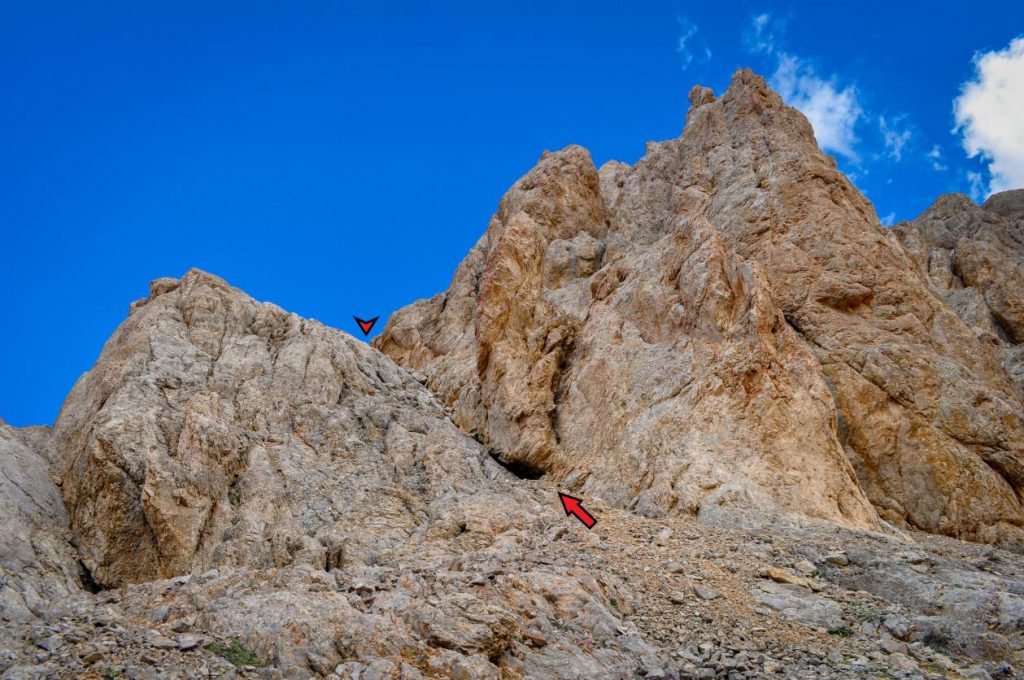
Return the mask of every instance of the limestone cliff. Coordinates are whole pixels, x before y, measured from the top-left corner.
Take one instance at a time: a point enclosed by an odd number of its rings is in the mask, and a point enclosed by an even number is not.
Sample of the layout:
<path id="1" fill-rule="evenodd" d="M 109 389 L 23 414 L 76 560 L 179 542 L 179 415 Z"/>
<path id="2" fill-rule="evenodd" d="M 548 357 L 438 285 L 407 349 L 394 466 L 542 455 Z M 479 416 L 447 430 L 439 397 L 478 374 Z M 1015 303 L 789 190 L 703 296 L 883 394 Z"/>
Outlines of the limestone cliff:
<path id="1" fill-rule="evenodd" d="M 395 360 L 426 375 L 428 386 L 455 410 L 455 422 L 478 436 L 497 458 L 650 515 L 708 511 L 721 505 L 791 512 L 861 527 L 874 527 L 877 515 L 899 525 L 984 541 L 1022 541 L 1024 474 L 1024 407 L 997 351 L 974 332 L 938 293 L 893 234 L 880 225 L 871 206 L 818 147 L 808 121 L 749 71 L 739 71 L 721 98 L 697 86 L 681 138 L 651 145 L 635 167 L 611 161 L 598 171 L 578 146 L 547 155 L 505 195 L 485 234 L 457 271 L 448 292 L 395 313 L 375 345 Z M 1020 305 L 1021 287 L 989 288 L 1005 317 Z"/>

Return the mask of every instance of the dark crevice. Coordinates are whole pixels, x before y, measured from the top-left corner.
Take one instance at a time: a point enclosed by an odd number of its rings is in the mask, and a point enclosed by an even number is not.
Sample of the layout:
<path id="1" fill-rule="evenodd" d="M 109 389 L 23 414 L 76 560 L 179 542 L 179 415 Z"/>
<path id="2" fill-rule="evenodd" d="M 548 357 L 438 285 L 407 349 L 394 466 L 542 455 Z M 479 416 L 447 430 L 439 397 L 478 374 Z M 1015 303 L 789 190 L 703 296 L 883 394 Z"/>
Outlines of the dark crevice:
<path id="1" fill-rule="evenodd" d="M 545 473 L 543 470 L 527 463 L 501 460 L 503 459 L 494 451 L 488 451 L 489 455 L 501 466 L 520 479 L 535 480 L 542 478 Z"/>
<path id="2" fill-rule="evenodd" d="M 990 316 L 998 334 L 1001 340 L 1007 344 L 1017 344 L 1017 339 L 1015 337 L 1010 324 L 1005 318 L 990 308 Z"/>
<path id="3" fill-rule="evenodd" d="M 796 320 L 792 315 L 783 313 L 783 317 L 785 322 L 803 339 L 805 338 L 804 334 Z"/>
<path id="4" fill-rule="evenodd" d="M 90 593 L 95 594 L 104 590 L 94 579 L 90 571 L 83 561 L 79 560 L 79 565 L 80 569 L 79 578 L 83 589 Z"/>
<path id="5" fill-rule="evenodd" d="M 339 546 L 327 545 L 325 548 L 324 571 L 329 572 L 343 568 L 345 564 L 344 553 L 344 546 Z"/>
<path id="6" fill-rule="evenodd" d="M 950 272 L 959 284 L 960 288 L 961 289 L 970 287 L 965 280 L 959 265 L 954 251 L 950 250 Z M 931 264 L 930 253 L 929 255 L 929 272 Z"/>
<path id="7" fill-rule="evenodd" d="M 560 406 L 570 383 L 566 378 L 571 369 L 574 356 L 577 333 L 577 329 L 571 329 L 569 337 L 562 339 L 561 346 L 554 349 L 558 357 L 557 368 L 552 378 L 551 390 L 553 406 L 548 415 L 555 445 L 559 445 L 561 441 L 559 418 Z"/>

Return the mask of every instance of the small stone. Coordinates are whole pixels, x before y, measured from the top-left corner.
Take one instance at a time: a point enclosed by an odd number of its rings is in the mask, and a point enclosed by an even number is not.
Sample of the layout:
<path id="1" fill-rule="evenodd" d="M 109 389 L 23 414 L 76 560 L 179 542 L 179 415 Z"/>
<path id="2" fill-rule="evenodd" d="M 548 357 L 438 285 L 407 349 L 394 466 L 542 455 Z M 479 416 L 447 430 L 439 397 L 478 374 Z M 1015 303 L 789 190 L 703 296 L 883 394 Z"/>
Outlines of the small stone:
<path id="1" fill-rule="evenodd" d="M 153 621 L 158 623 L 166 620 L 170 612 L 170 608 L 167 606 L 160 606 L 150 611 L 149 618 Z"/>
<path id="2" fill-rule="evenodd" d="M 178 644 L 154 630 L 149 630 L 146 636 L 146 643 L 150 646 L 159 649 L 167 650 L 176 648 Z"/>
<path id="3" fill-rule="evenodd" d="M 824 559 L 827 563 L 839 566 L 849 566 L 849 560 L 844 552 L 834 552 L 826 555 Z"/>
<path id="4" fill-rule="evenodd" d="M 321 655 L 309 651 L 306 655 L 306 660 L 309 667 L 316 672 L 316 674 L 322 677 L 332 675 L 333 667 L 328 659 Z"/>
<path id="5" fill-rule="evenodd" d="M 150 675 L 152 671 L 147 672 L 146 670 L 138 666 L 129 665 L 124 668 L 124 677 L 128 680 L 145 680 L 150 677 L 156 677 Z"/>
<path id="6" fill-rule="evenodd" d="M 689 650 L 685 648 L 681 648 L 675 653 L 678 657 L 692 663 L 698 663 L 702 660 L 697 655 L 693 653 Z"/>
<path id="7" fill-rule="evenodd" d="M 109 607 L 98 613 L 93 619 L 92 624 L 98 628 L 105 628 L 119 623 L 122 617 L 118 612 Z"/>
<path id="8" fill-rule="evenodd" d="M 693 586 L 694 593 L 701 599 L 708 601 L 716 599 L 722 596 L 721 592 L 710 587 L 698 584 Z"/>
<path id="9" fill-rule="evenodd" d="M 188 634 L 183 635 L 176 636 L 177 648 L 181 651 L 190 651 L 200 646 L 202 640 L 199 636 Z"/>
<path id="10" fill-rule="evenodd" d="M 63 641 L 59 636 L 51 635 L 36 642 L 36 644 L 39 648 L 52 653 L 56 651 L 63 645 Z"/>
<path id="11" fill-rule="evenodd" d="M 804 559 L 794 563 L 794 569 L 800 574 L 804 576 L 810 576 L 816 572 L 817 570 L 816 566 L 808 560 Z"/>
<path id="12" fill-rule="evenodd" d="M 117 603 L 121 601 L 121 595 L 115 590 L 109 590 L 103 592 L 101 595 L 97 596 L 100 603 L 109 604 Z"/>
<path id="13" fill-rule="evenodd" d="M 907 645 L 903 642 L 889 638 L 885 638 L 879 641 L 879 645 L 882 650 L 890 654 L 896 653 L 907 654 L 908 650 Z"/>
<path id="14" fill-rule="evenodd" d="M 886 618 L 883 623 L 884 628 L 895 638 L 904 641 L 909 640 L 913 631 L 913 627 L 910 621 L 902 616 L 894 615 Z"/>
<path id="15" fill-rule="evenodd" d="M 190 629 L 192 625 L 188 620 L 182 619 L 178 619 L 171 623 L 170 627 L 173 632 L 179 633 L 184 632 Z"/>
<path id="16" fill-rule="evenodd" d="M 548 643 L 547 639 L 538 631 L 534 629 L 527 629 L 523 635 L 524 641 L 533 647 L 538 648 L 546 646 Z"/>
<path id="17" fill-rule="evenodd" d="M 783 569 L 775 567 L 769 567 L 761 571 L 762 576 L 778 583 L 801 586 L 810 589 L 810 584 L 807 579 L 795 575 Z"/>
<path id="18" fill-rule="evenodd" d="M 917 670 L 919 667 L 915 660 L 901 653 L 895 653 L 888 656 L 888 663 L 902 670 L 909 671 Z"/>
<path id="19" fill-rule="evenodd" d="M 361 578 L 353 581 L 350 587 L 351 591 L 362 594 L 367 594 L 372 593 L 377 589 L 377 584 L 367 579 L 361 579 Z"/>
<path id="20" fill-rule="evenodd" d="M 672 604 L 680 605 L 685 603 L 687 599 L 686 594 L 682 592 L 677 592 L 672 593 L 669 597 L 669 599 Z"/>

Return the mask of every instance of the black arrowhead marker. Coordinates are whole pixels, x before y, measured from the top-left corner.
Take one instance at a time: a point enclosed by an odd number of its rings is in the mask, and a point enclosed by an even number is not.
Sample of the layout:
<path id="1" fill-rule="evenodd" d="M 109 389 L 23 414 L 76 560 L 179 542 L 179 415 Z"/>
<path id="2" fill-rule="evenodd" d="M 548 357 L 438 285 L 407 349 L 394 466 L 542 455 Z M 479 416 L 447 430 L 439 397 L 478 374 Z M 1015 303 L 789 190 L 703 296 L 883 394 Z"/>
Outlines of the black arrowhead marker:
<path id="1" fill-rule="evenodd" d="M 365 336 L 368 336 L 372 328 L 379 318 L 379 316 L 373 318 L 369 320 L 365 320 L 358 318 L 360 317 L 352 316 L 357 323 Z"/>

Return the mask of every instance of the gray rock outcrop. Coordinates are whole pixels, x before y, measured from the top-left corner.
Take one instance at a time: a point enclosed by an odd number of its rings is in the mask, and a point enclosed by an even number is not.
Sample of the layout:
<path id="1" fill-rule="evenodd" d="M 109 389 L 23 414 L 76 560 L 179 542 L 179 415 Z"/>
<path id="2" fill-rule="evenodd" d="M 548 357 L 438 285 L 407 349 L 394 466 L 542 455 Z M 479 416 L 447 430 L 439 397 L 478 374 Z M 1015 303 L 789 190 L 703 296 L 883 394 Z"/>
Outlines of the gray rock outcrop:
<path id="1" fill-rule="evenodd" d="M 402 653 L 446 676 L 493 677 L 499 666 L 528 670 L 552 654 L 589 677 L 617 676 L 656 651 L 637 636 L 608 602 L 624 585 L 600 575 L 535 564 L 525 557 L 530 544 L 560 518 L 538 489 L 525 490 L 472 439 L 456 428 L 437 399 L 408 373 L 376 350 L 344 333 L 254 300 L 214 276 L 193 269 L 181 279 L 154 280 L 149 297 L 132 305 L 130 315 L 110 339 L 93 369 L 78 381 L 61 411 L 49 442 L 63 455 L 62 488 L 74 544 L 92 579 L 102 588 L 158 583 L 143 600 L 147 607 L 202 574 L 190 589 L 195 625 L 241 644 L 267 663 L 302 677 L 313 672 L 326 674 L 350 659 L 356 668 L 379 667 L 386 676 L 402 667 Z M 532 625 L 547 630 L 543 652 L 514 642 Z M 579 654 L 572 632 L 554 628 L 555 619 L 586 630 L 594 646 Z"/>
<path id="2" fill-rule="evenodd" d="M 81 572 L 76 555 L 69 543 L 70 534 L 67 515 L 58 489 L 50 477 L 48 462 L 28 445 L 16 430 L 0 420 L 0 621 L 28 621 L 40 616 L 47 616 L 69 609 L 82 591 Z"/>

